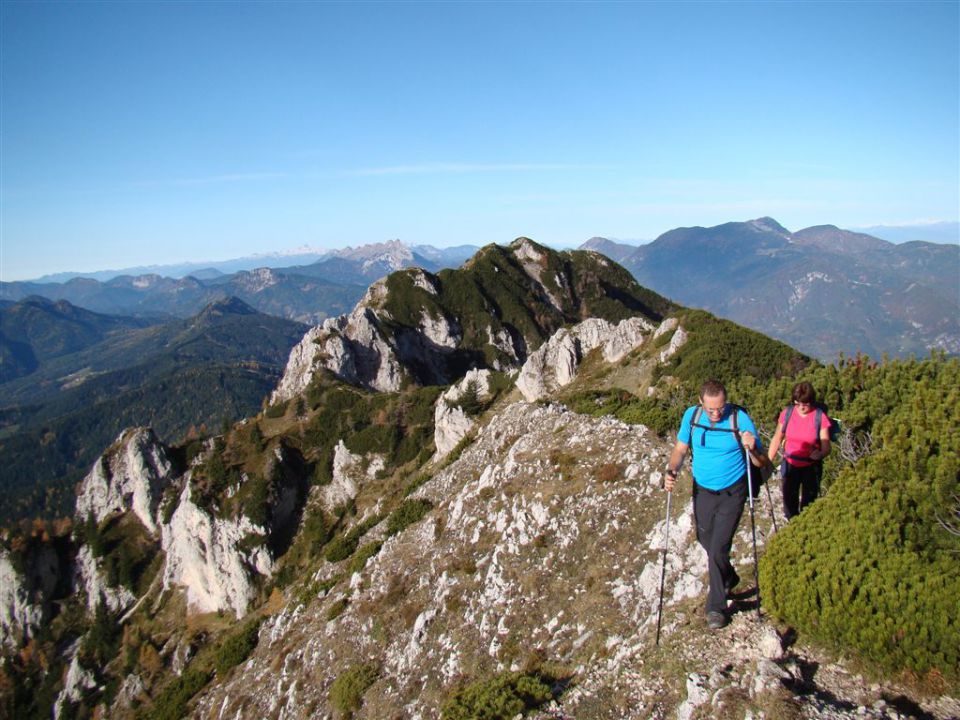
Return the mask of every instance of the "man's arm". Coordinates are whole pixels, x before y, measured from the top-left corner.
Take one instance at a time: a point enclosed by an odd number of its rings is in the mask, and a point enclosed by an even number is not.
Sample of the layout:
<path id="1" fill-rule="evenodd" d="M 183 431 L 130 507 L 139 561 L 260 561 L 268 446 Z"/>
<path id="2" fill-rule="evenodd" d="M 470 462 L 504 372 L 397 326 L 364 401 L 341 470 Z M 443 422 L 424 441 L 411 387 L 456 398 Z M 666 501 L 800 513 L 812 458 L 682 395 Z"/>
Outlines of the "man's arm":
<path id="1" fill-rule="evenodd" d="M 688 444 L 677 441 L 672 451 L 667 466 L 666 477 L 664 483 L 664 488 L 669 492 L 673 490 L 676 480 L 682 466 L 688 448 Z"/>

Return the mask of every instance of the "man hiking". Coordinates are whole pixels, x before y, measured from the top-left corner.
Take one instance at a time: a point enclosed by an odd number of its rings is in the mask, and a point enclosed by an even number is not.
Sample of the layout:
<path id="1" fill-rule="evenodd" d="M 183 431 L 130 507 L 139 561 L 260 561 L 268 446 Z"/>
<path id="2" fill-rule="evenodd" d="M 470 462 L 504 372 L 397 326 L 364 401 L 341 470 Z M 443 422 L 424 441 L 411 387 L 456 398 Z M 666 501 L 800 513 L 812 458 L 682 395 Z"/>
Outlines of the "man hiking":
<path id="1" fill-rule="evenodd" d="M 700 392 L 700 404 L 688 408 L 684 413 L 675 445 L 668 463 L 664 488 L 672 492 L 688 448 L 692 450 L 693 504 L 698 541 L 707 553 L 709 576 L 709 589 L 706 606 L 706 620 L 710 629 L 720 629 L 728 623 L 727 596 L 740 580 L 730 561 L 731 545 L 748 495 L 746 462 L 744 448 L 750 456 L 752 464 L 761 469 L 770 463 L 762 451 L 754 423 L 743 409 L 727 402 L 725 387 L 714 379 L 704 383 Z"/>
<path id="2" fill-rule="evenodd" d="M 789 521 L 816 499 L 819 493 L 822 470 L 822 460 L 831 450 L 830 433 L 833 424 L 826 412 L 816 406 L 816 393 L 810 382 L 802 382 L 795 385 L 792 391 L 792 406 L 783 409 L 779 416 L 776 431 L 771 441 L 768 456 L 771 462 L 775 462 L 776 455 L 783 443 L 783 457 L 781 465 L 782 490 L 784 514 Z"/>

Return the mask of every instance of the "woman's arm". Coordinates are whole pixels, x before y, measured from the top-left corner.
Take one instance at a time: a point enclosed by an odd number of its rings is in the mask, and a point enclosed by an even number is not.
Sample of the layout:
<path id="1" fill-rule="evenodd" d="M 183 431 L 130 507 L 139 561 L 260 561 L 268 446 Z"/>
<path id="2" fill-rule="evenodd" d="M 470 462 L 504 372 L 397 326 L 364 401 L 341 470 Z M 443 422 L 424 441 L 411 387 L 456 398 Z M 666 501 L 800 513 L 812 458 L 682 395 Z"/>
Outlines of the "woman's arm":
<path id="1" fill-rule="evenodd" d="M 782 426 L 778 423 L 776 431 L 771 441 L 768 451 L 768 457 L 771 462 L 775 462 L 777 453 L 783 440 L 783 435 Z"/>

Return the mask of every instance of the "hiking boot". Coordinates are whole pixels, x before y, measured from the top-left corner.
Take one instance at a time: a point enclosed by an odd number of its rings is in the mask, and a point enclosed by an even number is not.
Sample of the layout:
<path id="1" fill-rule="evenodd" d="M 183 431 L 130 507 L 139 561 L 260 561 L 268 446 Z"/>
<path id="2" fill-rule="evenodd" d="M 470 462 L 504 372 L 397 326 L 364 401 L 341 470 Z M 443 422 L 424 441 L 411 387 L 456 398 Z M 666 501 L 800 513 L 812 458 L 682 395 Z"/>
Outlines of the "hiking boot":
<path id="1" fill-rule="evenodd" d="M 729 623 L 725 613 L 717 611 L 711 611 L 706 614 L 707 627 L 714 630 L 723 628 Z"/>
<path id="2" fill-rule="evenodd" d="M 728 597 L 733 589 L 738 586 L 741 580 L 739 576 L 736 571 L 732 571 L 732 574 L 724 584 L 724 588 L 726 596 Z"/>

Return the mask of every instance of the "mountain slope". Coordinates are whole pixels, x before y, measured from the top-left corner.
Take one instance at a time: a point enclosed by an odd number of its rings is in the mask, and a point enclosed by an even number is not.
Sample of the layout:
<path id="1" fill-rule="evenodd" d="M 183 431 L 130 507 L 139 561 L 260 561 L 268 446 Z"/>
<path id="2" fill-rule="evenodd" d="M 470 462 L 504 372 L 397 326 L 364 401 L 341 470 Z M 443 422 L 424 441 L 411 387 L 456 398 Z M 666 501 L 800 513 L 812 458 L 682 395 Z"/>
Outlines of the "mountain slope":
<path id="1" fill-rule="evenodd" d="M 742 223 L 730 223 L 710 228 L 681 228 L 667 232 L 648 245 L 641 246 L 622 261 L 640 283 L 686 305 L 700 307 L 776 337 L 820 358 L 831 360 L 841 352 L 895 355 L 926 354 L 931 347 L 960 353 L 960 247 L 914 242 L 898 246 L 868 235 L 841 230 L 833 226 L 819 226 L 791 233 L 768 217 Z"/>
<path id="2" fill-rule="evenodd" d="M 79 351 L 102 340 L 111 333 L 145 326 L 150 323 L 141 319 L 104 315 L 76 307 L 65 301 L 54 302 L 38 296 L 32 296 L 24 300 L 0 309 L 0 346 L 5 358 L 0 375 L 0 382 L 5 382 L 29 373 L 48 360 Z"/>
<path id="3" fill-rule="evenodd" d="M 5 519 L 63 511 L 74 484 L 96 456 L 125 427 L 151 424 L 163 438 L 181 437 L 190 426 L 215 425 L 223 418 L 243 416 L 255 412 L 278 378 L 288 351 L 301 336 L 305 326 L 259 313 L 235 298 L 211 305 L 193 319 L 118 333 L 79 352 L 56 358 L 30 376 L 5 384 L 6 409 L 0 410 L 0 460 L 9 471 L 3 474 L 0 518 Z"/>

